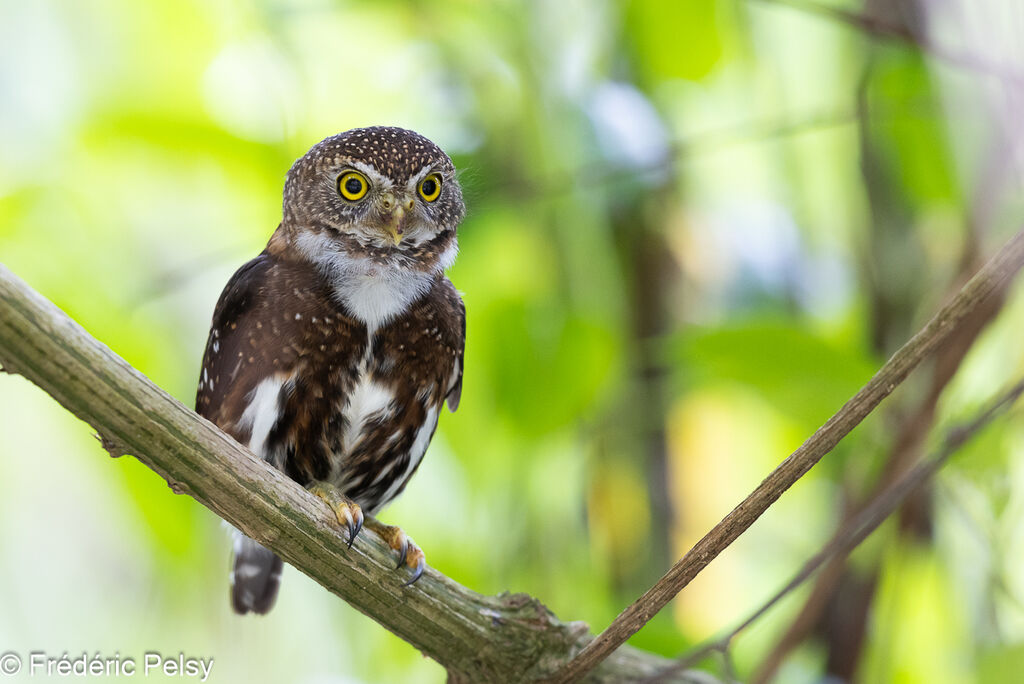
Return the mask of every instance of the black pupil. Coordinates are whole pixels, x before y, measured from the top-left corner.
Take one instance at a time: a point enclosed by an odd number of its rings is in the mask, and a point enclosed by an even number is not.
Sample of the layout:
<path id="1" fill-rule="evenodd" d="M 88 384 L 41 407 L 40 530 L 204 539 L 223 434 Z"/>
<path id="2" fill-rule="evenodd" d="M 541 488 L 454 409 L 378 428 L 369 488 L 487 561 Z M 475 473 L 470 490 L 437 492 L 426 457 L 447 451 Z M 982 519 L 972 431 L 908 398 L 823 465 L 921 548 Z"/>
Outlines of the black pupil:
<path id="1" fill-rule="evenodd" d="M 432 196 L 436 192 L 437 186 L 436 181 L 432 179 L 428 179 L 423 182 L 422 189 L 423 193 L 428 196 Z"/>
<path id="2" fill-rule="evenodd" d="M 348 179 L 345 183 L 345 189 L 351 194 L 359 194 L 362 190 L 363 185 L 361 180 L 353 177 Z"/>

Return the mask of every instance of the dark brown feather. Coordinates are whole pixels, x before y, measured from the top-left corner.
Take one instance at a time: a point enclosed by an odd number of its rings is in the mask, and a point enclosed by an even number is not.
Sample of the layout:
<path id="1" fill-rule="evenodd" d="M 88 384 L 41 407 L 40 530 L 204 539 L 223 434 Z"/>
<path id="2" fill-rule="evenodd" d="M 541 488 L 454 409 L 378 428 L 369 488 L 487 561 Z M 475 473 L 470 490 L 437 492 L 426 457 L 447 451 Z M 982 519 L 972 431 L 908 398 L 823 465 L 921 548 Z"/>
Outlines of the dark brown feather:
<path id="1" fill-rule="evenodd" d="M 465 311 L 458 294 L 443 273 L 457 252 L 456 229 L 466 212 L 452 162 L 436 145 L 413 131 L 383 127 L 350 130 L 319 142 L 290 168 L 285 183 L 283 220 L 260 256 L 241 267 L 228 283 L 216 307 L 202 367 L 196 402 L 197 411 L 304 486 L 320 481 L 338 489 L 372 514 L 400 493 L 417 468 L 432 437 L 443 402 L 454 412 L 461 399 Z M 277 592 L 281 560 L 239 532 L 231 602 L 238 612 L 270 610 Z M 343 170 L 365 163 L 374 167 L 388 179 L 363 205 L 340 197 L 336 184 Z M 414 177 L 430 172 L 443 179 L 441 197 L 414 205 Z M 388 320 L 387 312 L 402 311 Z"/>
<path id="2" fill-rule="evenodd" d="M 232 278 L 216 307 L 197 397 L 197 411 L 243 443 L 250 441 L 250 427 L 241 420 L 257 386 L 270 375 L 285 380 L 279 399 L 279 412 L 262 455 L 305 486 L 317 480 L 332 480 L 349 489 L 345 493 L 373 512 L 399 493 L 414 470 L 408 470 L 409 451 L 431 407 L 435 412 L 447 398 L 452 411 L 457 407 L 461 392 L 465 321 L 464 306 L 448 279 L 438 273 L 429 291 L 402 314 L 377 330 L 373 349 L 362 370 L 359 365 L 369 343 L 367 328 L 333 299 L 329 285 L 316 271 L 301 262 L 290 262 L 265 252 L 241 268 Z M 341 411 L 361 370 L 392 393 L 394 410 L 383 421 L 364 423 L 358 443 L 345 450 L 341 438 L 347 426 Z M 395 480 L 389 477 L 373 482 L 384 468 L 403 480 L 399 489 L 385 497 Z"/>

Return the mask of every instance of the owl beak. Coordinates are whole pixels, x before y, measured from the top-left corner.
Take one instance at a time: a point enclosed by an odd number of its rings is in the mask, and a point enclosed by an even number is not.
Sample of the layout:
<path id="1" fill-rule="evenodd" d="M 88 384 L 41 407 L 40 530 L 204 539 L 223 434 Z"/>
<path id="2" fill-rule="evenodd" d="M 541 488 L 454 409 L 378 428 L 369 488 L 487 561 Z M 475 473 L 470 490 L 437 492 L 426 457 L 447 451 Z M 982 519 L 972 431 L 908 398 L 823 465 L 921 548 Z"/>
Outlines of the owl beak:
<path id="1" fill-rule="evenodd" d="M 403 233 L 402 228 L 398 225 L 398 221 L 395 222 L 386 226 L 387 234 L 397 247 L 403 238 Z"/>
<path id="2" fill-rule="evenodd" d="M 394 245 L 399 245 L 404 236 L 404 230 L 403 221 L 407 208 L 411 209 L 412 205 L 412 201 L 402 202 L 391 192 L 384 192 L 381 197 L 381 206 L 383 210 L 384 220 L 384 229 L 388 237 L 393 241 Z"/>

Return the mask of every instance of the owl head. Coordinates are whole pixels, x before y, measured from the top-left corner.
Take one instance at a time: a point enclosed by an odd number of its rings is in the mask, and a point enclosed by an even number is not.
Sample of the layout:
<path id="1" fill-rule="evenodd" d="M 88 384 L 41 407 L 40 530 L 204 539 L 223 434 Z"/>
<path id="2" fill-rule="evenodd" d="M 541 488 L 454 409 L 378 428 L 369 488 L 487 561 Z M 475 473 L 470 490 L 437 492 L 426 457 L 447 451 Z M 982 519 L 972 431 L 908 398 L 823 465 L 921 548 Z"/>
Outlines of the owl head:
<path id="1" fill-rule="evenodd" d="M 316 259 L 332 253 L 423 270 L 444 269 L 455 259 L 456 229 L 466 213 L 452 160 L 430 140 L 410 130 L 392 127 L 372 127 L 351 130 L 328 138 L 315 145 L 289 169 L 285 185 L 282 228 L 293 245 Z"/>

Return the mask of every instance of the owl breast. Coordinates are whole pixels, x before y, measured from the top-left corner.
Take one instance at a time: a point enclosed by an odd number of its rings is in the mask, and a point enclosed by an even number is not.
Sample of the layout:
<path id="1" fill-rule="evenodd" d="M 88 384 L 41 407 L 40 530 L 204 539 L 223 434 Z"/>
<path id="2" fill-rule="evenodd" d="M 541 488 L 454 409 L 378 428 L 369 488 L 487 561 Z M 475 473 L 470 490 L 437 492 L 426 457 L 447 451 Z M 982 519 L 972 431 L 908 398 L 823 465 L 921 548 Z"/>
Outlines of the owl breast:
<path id="1" fill-rule="evenodd" d="M 461 385 L 462 325 L 461 301 L 447 280 L 439 277 L 428 283 L 422 295 L 389 321 L 363 320 L 333 295 L 320 302 L 318 308 L 304 312 L 298 353 L 290 373 L 282 382 L 276 408 L 278 416 L 264 443 L 268 457 L 283 466 L 290 476 L 306 485 L 316 481 L 328 481 L 372 514 L 400 494 L 421 462 L 437 426 L 440 409 L 447 397 L 452 405 Z"/>
<path id="2" fill-rule="evenodd" d="M 336 284 L 321 277 L 316 270 L 264 255 L 239 270 L 219 304 L 204 363 L 197 402 L 200 411 L 261 457 L 269 461 L 306 487 L 315 482 L 330 482 L 372 514 L 399 494 L 420 464 L 437 425 L 440 409 L 445 400 L 454 411 L 460 394 L 465 310 L 452 284 L 440 273 L 414 289 L 419 293 L 390 318 L 360 316 L 361 309 L 337 295 Z M 369 287 L 368 298 L 380 297 L 380 291 Z"/>
<path id="3" fill-rule="evenodd" d="M 392 372 L 396 364 L 392 356 L 385 354 L 382 359 L 373 355 L 376 339 L 372 338 L 351 385 L 336 404 L 337 420 L 329 422 L 327 441 L 331 444 L 329 481 L 371 513 L 385 505 L 401 492 L 423 458 L 437 425 L 439 408 L 443 399 L 436 384 L 428 380 L 414 394 L 404 390 L 400 379 Z"/>

